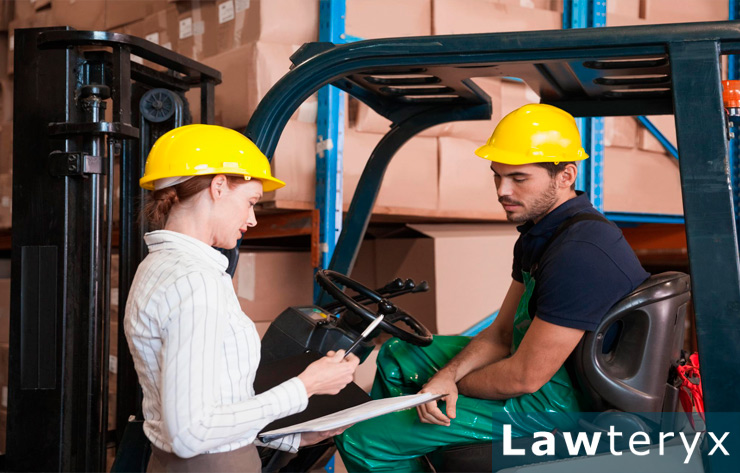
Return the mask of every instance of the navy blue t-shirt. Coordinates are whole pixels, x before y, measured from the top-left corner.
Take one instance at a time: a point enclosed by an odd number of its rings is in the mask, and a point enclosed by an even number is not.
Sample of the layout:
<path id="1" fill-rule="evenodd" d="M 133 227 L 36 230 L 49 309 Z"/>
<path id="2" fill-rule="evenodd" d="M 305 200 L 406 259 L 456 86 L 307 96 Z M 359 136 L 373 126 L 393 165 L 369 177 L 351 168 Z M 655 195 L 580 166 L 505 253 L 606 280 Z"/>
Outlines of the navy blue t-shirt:
<path id="1" fill-rule="evenodd" d="M 606 222 L 590 220 L 578 222 L 567 228 L 549 247 L 543 257 L 545 244 L 562 222 L 575 215 L 584 212 L 599 214 L 583 192 L 579 192 L 577 196 L 557 207 L 536 224 L 530 221 L 516 228 L 521 234 L 514 247 L 513 279 L 523 283 L 522 271 L 530 272 L 533 263 L 540 260 L 535 285 L 537 313 L 529 315 L 557 325 L 586 330 L 594 330 L 611 307 L 647 279 L 650 275 L 643 269 L 619 228 Z"/>

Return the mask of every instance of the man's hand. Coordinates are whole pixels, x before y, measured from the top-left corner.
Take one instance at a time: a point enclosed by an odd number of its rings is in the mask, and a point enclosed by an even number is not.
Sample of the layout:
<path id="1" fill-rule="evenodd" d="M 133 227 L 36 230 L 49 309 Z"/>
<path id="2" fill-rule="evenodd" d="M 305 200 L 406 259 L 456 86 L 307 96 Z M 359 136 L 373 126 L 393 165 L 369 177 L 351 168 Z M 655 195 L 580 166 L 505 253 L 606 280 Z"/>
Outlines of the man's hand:
<path id="1" fill-rule="evenodd" d="M 446 415 L 437 407 L 437 400 L 416 407 L 421 422 L 426 423 L 449 426 L 451 422 L 456 416 L 456 404 L 458 396 L 458 390 L 453 375 L 445 371 L 440 371 L 427 382 L 419 393 L 447 394 L 442 399 L 446 404 Z"/>

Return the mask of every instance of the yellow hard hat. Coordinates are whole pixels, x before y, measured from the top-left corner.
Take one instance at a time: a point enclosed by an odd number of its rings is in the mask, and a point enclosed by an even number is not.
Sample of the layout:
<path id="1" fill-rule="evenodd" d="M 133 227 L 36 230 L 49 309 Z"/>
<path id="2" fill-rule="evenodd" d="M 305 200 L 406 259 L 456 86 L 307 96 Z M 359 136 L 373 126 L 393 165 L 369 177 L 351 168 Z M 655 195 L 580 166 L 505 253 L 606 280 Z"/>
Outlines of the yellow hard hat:
<path id="1" fill-rule="evenodd" d="M 144 174 L 140 181 L 140 186 L 145 189 L 154 190 L 156 181 L 160 179 L 204 175 L 226 174 L 244 176 L 245 180 L 258 179 L 262 181 L 264 193 L 284 187 L 284 182 L 272 176 L 269 162 L 267 158 L 252 141 L 242 134 L 234 130 L 214 125 L 194 124 L 176 128 L 161 136 L 155 143 L 147 157 Z"/>
<path id="2" fill-rule="evenodd" d="M 519 165 L 543 162 L 569 162 L 587 159 L 587 155 L 581 144 L 581 138 L 574 118 L 568 113 L 556 107 L 544 104 L 529 104 L 515 110 L 504 117 L 499 123 L 487 143 L 476 150 L 474 154 L 491 161 L 512 165 Z"/>

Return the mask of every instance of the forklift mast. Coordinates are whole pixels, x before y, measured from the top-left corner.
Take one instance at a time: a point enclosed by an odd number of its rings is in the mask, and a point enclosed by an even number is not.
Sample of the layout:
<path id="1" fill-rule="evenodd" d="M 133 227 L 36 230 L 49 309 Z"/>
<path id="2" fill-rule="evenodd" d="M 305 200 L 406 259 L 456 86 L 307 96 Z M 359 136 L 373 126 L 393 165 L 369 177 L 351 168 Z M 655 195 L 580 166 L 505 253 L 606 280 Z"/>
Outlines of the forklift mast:
<path id="1" fill-rule="evenodd" d="M 116 432 L 108 432 L 109 323 L 111 300 L 110 266 L 112 245 L 117 241 L 120 254 L 119 283 L 119 346 L 126 347 L 122 324 L 126 298 L 136 267 L 146 254 L 142 239 L 146 224 L 139 218 L 139 204 L 145 197 L 138 184 L 149 147 L 165 132 L 188 121 L 188 110 L 182 94 L 194 86 L 201 89 L 202 123 L 212 123 L 214 87 L 219 82 L 221 73 L 152 43 L 118 33 L 76 31 L 69 28 L 19 29 L 15 34 L 15 54 L 12 274 L 10 333 L 7 453 L 5 459 L 7 471 L 105 471 L 106 446 L 120 438 L 128 417 L 140 411 L 140 394 L 131 356 L 126 348 L 119 351 Z M 121 179 L 119 225 L 113 226 L 114 179 Z M 137 63 L 138 58 L 148 61 L 151 66 Z"/>

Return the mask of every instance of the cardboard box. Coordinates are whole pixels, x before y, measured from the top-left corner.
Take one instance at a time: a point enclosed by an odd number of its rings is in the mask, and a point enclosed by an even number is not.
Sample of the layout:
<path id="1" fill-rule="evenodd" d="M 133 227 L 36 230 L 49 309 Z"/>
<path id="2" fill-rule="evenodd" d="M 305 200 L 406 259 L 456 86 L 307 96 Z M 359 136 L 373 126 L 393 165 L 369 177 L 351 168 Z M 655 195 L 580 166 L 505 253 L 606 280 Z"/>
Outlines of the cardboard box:
<path id="1" fill-rule="evenodd" d="M 661 115 L 657 116 L 646 116 L 664 136 L 677 148 L 677 139 L 674 115 Z M 650 152 L 667 154 L 667 152 L 654 135 L 640 124 L 638 131 L 638 145 L 641 150 L 650 151 Z"/>
<path id="2" fill-rule="evenodd" d="M 604 207 L 606 211 L 667 214 L 668 215 L 683 215 L 679 166 L 678 160 L 661 153 L 653 153 L 636 149 L 629 150 L 621 148 L 605 148 L 604 173 Z"/>
<path id="3" fill-rule="evenodd" d="M 7 408 L 0 408 L 0 453 L 6 453 L 7 426 Z"/>
<path id="4" fill-rule="evenodd" d="M 729 7 L 728 0 L 643 0 L 641 16 L 649 22 L 654 24 L 663 23 L 673 23 L 715 21 L 729 20 Z"/>
<path id="5" fill-rule="evenodd" d="M 215 88 L 215 124 L 239 130 L 244 129 L 260 101 L 273 85 L 289 71 L 291 63 L 289 57 L 298 49 L 297 45 L 258 42 L 248 44 L 203 60 L 204 64 L 222 72 L 223 82 Z M 301 105 L 292 118 L 299 121 L 310 123 L 316 121 L 317 99 L 309 99 Z M 194 120 L 200 121 L 200 90 L 193 88 L 187 95 Z"/>
<path id="6" fill-rule="evenodd" d="M 0 281 L 0 344 L 5 344 L 9 343 L 9 329 L 10 307 L 10 292 L 11 282 L 9 278 L 2 278 Z"/>
<path id="7" fill-rule="evenodd" d="M 99 0 L 51 0 L 51 9 L 52 21 L 55 26 L 70 26 L 77 29 L 84 30 L 106 30 L 105 18 L 107 2 Z"/>
<path id="8" fill-rule="evenodd" d="M 290 120 L 284 129 L 279 141 L 272 160 L 272 170 L 275 176 L 286 182 L 286 186 L 276 191 L 268 193 L 263 197 L 262 201 L 273 201 L 277 200 L 310 203 L 315 202 L 317 128 L 315 123 L 306 123 Z"/>
<path id="9" fill-rule="evenodd" d="M 540 98 L 536 91 L 535 91 L 522 81 L 501 80 L 501 113 L 502 117 L 523 106 L 528 104 L 540 102 Z M 493 130 L 490 131 L 492 135 Z"/>
<path id="10" fill-rule="evenodd" d="M 558 11 L 562 11 L 562 0 L 495 0 L 496 2 L 507 5 L 526 8 L 536 8 L 541 9 Z"/>
<path id="11" fill-rule="evenodd" d="M 8 30 L 8 38 L 7 61 L 7 67 L 6 67 L 8 76 L 12 76 L 14 69 L 14 42 L 15 44 L 14 32 L 16 28 L 23 28 L 30 27 L 30 22 L 25 19 L 19 19 L 17 18 L 9 23 Z M 0 76 L 0 86 L 2 86 L 1 82 L 6 76 Z"/>
<path id="12" fill-rule="evenodd" d="M 256 322 L 255 325 L 260 340 L 263 338 L 266 332 L 271 324 L 271 322 Z"/>
<path id="13" fill-rule="evenodd" d="M 12 224 L 12 174 L 0 174 L 0 229 L 10 228 Z"/>
<path id="14" fill-rule="evenodd" d="M 8 174 L 12 172 L 13 157 L 12 152 L 13 128 L 13 122 L 0 123 L 0 174 Z"/>
<path id="15" fill-rule="evenodd" d="M 253 322 L 271 322 L 288 307 L 298 305 L 311 305 L 313 298 L 313 271 L 310 252 L 262 251 L 241 251 L 233 282 L 242 309 Z"/>
<path id="16" fill-rule="evenodd" d="M 489 138 L 493 130 L 502 117 L 501 109 L 502 79 L 482 77 L 473 79 L 480 88 L 491 97 L 492 109 L 492 116 L 490 120 L 481 120 L 458 122 L 450 122 L 430 128 L 420 133 L 419 136 L 449 136 L 484 142 Z M 368 105 L 358 101 L 354 119 L 355 129 L 360 132 L 380 133 L 384 134 L 390 129 L 391 121 L 374 112 Z"/>
<path id="17" fill-rule="evenodd" d="M 426 279 L 431 289 L 426 293 L 410 294 L 394 298 L 393 302 L 415 317 L 431 331 L 438 334 L 459 334 L 498 310 L 510 285 L 514 243 L 519 235 L 514 225 L 508 224 L 439 224 L 409 225 L 404 237 L 376 239 L 370 248 L 375 265 L 376 283 L 366 285 L 378 287 L 398 277 L 413 279 L 417 284 Z M 364 243 L 361 252 L 368 251 Z"/>
<path id="18" fill-rule="evenodd" d="M 628 16 L 622 15 L 615 13 L 613 14 L 607 13 L 606 22 L 606 27 L 628 26 L 643 25 L 650 24 L 648 21 L 635 16 Z"/>
<path id="19" fill-rule="evenodd" d="M 497 192 L 489 161 L 480 158 L 474 154 L 475 149 L 483 143 L 451 137 L 439 137 L 439 201 L 438 208 L 442 210 L 459 212 L 461 216 L 476 217 L 506 221 L 506 215 L 498 199 Z"/>
<path id="20" fill-rule="evenodd" d="M 7 77 L 8 71 L 7 72 L 8 63 L 9 45 L 8 40 L 8 36 L 4 34 L 0 34 L 0 78 L 4 78 Z"/>
<path id="21" fill-rule="evenodd" d="M 2 342 L 0 345 L 0 390 L 8 386 L 9 358 L 9 347 L 8 342 Z M 0 402 L 0 406 L 7 407 L 7 403 Z M 2 282 L 0 282 L 0 290 L 5 291 L 2 288 Z"/>
<path id="22" fill-rule="evenodd" d="M 637 129 L 638 125 L 636 120 L 632 117 L 604 117 L 604 132 L 603 145 L 609 147 L 634 148 L 637 140 Z"/>
<path id="23" fill-rule="evenodd" d="M 13 118 L 13 83 L 12 79 L 5 77 L 0 77 L 0 120 L 4 123 L 12 122 Z M 12 136 L 12 128 L 11 130 L 11 138 Z"/>
<path id="24" fill-rule="evenodd" d="M 218 0 L 216 3 L 218 12 L 217 25 L 217 48 L 219 53 L 224 52 L 249 43 L 258 41 L 300 45 L 307 42 L 318 41 L 319 9 L 319 0 Z"/>
<path id="25" fill-rule="evenodd" d="M 364 39 L 370 39 L 390 37 L 425 36 L 432 34 L 432 0 L 346 0 L 346 13 L 345 30 L 346 34 Z"/>
<path id="26" fill-rule="evenodd" d="M 433 0 L 433 17 L 432 30 L 435 35 L 529 31 L 562 29 L 562 13 L 543 9 L 529 8 L 514 5 L 499 3 L 493 0 L 469 0 L 462 2 L 455 0 Z"/>
<path id="27" fill-rule="evenodd" d="M 50 6 L 51 2 L 51 0 L 31 0 L 32 5 L 33 3 L 33 8 L 37 11 L 41 10 Z"/>
<path id="28" fill-rule="evenodd" d="M 166 9 L 161 10 L 141 20 L 131 24 L 123 28 L 124 33 L 141 38 L 174 51 L 178 50 L 178 16 L 177 9 L 173 6 Z M 136 56 L 132 56 L 132 60 L 140 62 L 151 67 L 162 68 L 153 64 L 148 61 L 144 61 Z"/>
<path id="29" fill-rule="evenodd" d="M 8 29 L 8 75 L 12 75 L 14 66 L 14 49 L 15 43 L 14 32 L 16 28 L 37 28 L 51 26 L 54 24 L 53 17 L 51 9 L 45 9 L 34 14 L 27 18 L 18 19 L 18 17 L 10 23 Z"/>
<path id="30" fill-rule="evenodd" d="M 640 17 L 641 9 L 641 0 L 606 0 L 607 22 L 610 15 L 616 15 L 625 17 L 638 18 Z"/>
<path id="31" fill-rule="evenodd" d="M 35 14 L 34 1 L 32 0 L 17 0 L 10 2 L 2 2 L 5 3 L 14 3 L 14 19 L 25 19 L 29 18 Z"/>
<path id="32" fill-rule="evenodd" d="M 378 345 L 358 367 L 354 375 L 354 383 L 367 392 L 370 392 L 377 369 L 376 363 L 380 347 Z"/>
<path id="33" fill-rule="evenodd" d="M 13 20 L 15 7 L 16 2 L 10 1 L 4 1 L 0 3 L 0 32 L 7 31 L 9 23 Z"/>
<path id="34" fill-rule="evenodd" d="M 177 52 L 188 57 L 199 61 L 207 57 L 215 55 L 217 51 L 217 34 L 218 10 L 214 2 L 193 0 L 192 2 L 178 3 L 178 23 Z"/>
<path id="35" fill-rule="evenodd" d="M 436 209 L 438 198 L 437 178 L 438 174 L 437 151 L 437 140 L 429 137 L 415 137 L 401 147 L 390 163 L 384 177 L 378 197 L 375 204 L 374 213 L 403 213 L 414 214 L 413 209 Z M 343 200 L 346 207 L 350 204 L 362 172 L 369 157 L 382 135 L 356 132 L 352 130 L 345 131 L 343 171 Z"/>
<path id="36" fill-rule="evenodd" d="M 168 6 L 168 2 L 164 0 L 105 0 L 105 28 L 108 30 L 122 26 L 148 17 L 159 11 L 165 10 Z M 99 0 L 88 0 L 91 1 L 101 1 Z"/>

